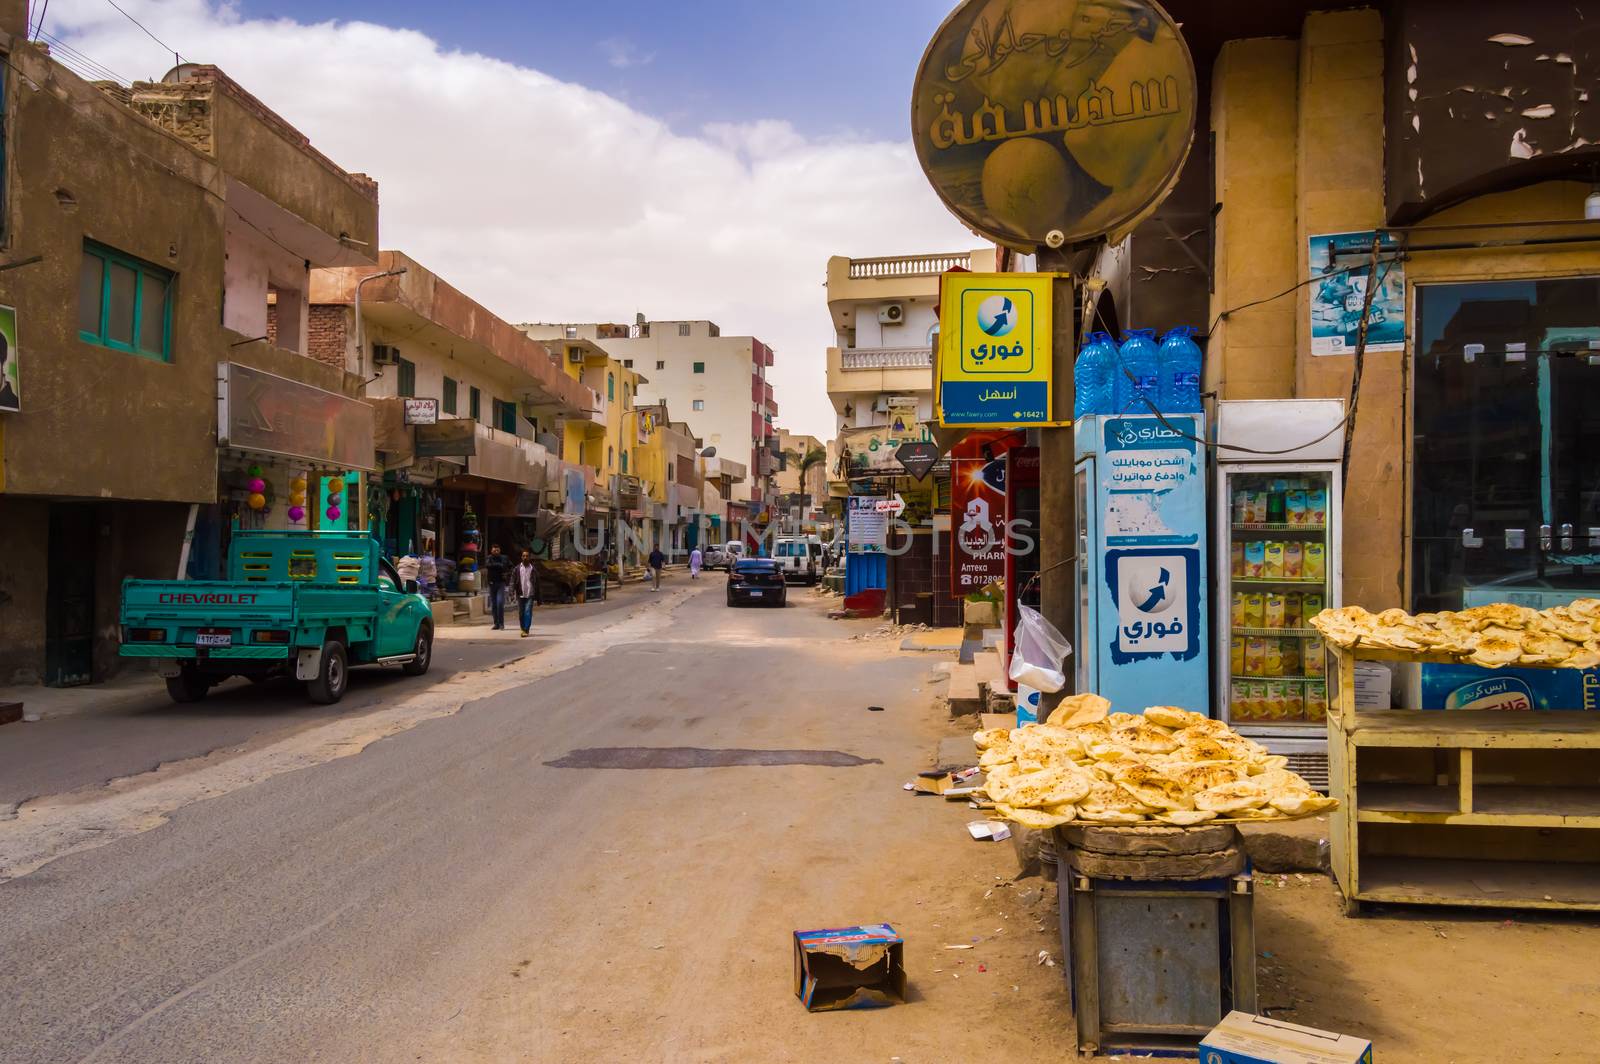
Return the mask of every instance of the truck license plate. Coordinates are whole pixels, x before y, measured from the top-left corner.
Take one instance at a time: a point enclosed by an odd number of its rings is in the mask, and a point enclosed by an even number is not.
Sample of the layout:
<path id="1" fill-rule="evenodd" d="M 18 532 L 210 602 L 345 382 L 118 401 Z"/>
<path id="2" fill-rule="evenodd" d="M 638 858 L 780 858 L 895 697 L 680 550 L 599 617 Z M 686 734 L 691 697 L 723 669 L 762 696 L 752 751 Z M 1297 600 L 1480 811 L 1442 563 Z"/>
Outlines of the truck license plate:
<path id="1" fill-rule="evenodd" d="M 196 633 L 196 647 L 230 647 L 232 639 L 231 631 L 209 631 L 203 630 Z"/>

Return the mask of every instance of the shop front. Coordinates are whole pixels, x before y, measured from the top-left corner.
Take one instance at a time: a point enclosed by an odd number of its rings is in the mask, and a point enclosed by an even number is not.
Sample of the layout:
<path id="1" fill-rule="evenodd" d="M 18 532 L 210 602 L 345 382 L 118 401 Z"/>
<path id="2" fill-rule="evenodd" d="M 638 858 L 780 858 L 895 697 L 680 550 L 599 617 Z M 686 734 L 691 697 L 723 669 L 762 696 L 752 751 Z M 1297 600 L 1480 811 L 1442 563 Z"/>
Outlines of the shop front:
<path id="1" fill-rule="evenodd" d="M 218 503 L 198 508 L 186 571 L 193 578 L 220 578 L 233 528 L 299 530 L 367 528 L 367 483 L 376 469 L 374 409 L 363 401 L 238 363 L 224 363 L 218 367 Z"/>

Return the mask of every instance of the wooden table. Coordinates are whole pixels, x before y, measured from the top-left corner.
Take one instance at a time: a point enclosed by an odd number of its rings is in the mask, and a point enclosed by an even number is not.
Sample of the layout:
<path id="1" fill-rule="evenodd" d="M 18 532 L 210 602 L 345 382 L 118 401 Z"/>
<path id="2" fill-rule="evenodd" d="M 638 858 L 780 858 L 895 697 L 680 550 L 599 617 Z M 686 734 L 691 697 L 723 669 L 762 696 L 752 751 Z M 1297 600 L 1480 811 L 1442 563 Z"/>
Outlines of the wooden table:
<path id="1" fill-rule="evenodd" d="M 1329 820 L 1333 873 L 1352 916 L 1367 902 L 1600 911 L 1600 713 L 1571 710 L 1520 712 L 1437 710 L 1357 710 L 1354 706 L 1354 667 L 1357 660 L 1454 662 L 1454 658 L 1373 648 L 1333 649 L 1338 667 L 1328 715 L 1331 794 L 1342 803 Z"/>

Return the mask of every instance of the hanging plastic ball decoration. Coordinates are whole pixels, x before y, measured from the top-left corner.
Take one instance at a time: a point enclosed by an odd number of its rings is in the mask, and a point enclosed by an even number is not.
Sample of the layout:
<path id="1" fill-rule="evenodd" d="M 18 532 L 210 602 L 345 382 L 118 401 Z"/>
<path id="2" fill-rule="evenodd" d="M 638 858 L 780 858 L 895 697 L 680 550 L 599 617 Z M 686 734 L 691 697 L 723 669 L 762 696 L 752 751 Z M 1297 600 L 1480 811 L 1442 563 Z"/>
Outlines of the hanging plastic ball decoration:
<path id="1" fill-rule="evenodd" d="M 291 523 L 299 523 L 303 521 L 306 515 L 305 509 L 300 505 L 291 505 L 287 511 L 287 515 Z"/>
<path id="2" fill-rule="evenodd" d="M 341 516 L 342 512 L 338 506 L 329 506 L 325 512 L 328 520 L 338 520 Z"/>
<path id="3" fill-rule="evenodd" d="M 258 476 L 252 479 L 249 483 L 249 489 L 252 494 L 261 494 L 265 492 L 266 488 L 266 481 Z"/>
<path id="4" fill-rule="evenodd" d="M 248 497 L 247 502 L 250 509 L 258 511 L 264 509 L 266 505 L 266 499 L 263 493 L 257 492 L 253 492 Z"/>
<path id="5" fill-rule="evenodd" d="M 304 494 L 306 492 L 308 484 L 306 477 L 301 474 L 297 474 L 290 482 L 290 488 L 292 492 Z"/>
<path id="6" fill-rule="evenodd" d="M 333 477 L 327 483 L 328 490 L 331 492 L 343 492 L 346 486 L 344 479 L 340 477 Z"/>
<path id="7" fill-rule="evenodd" d="M 257 464 L 252 464 L 247 471 L 250 476 L 254 478 L 260 478 L 265 475 L 261 466 Z"/>

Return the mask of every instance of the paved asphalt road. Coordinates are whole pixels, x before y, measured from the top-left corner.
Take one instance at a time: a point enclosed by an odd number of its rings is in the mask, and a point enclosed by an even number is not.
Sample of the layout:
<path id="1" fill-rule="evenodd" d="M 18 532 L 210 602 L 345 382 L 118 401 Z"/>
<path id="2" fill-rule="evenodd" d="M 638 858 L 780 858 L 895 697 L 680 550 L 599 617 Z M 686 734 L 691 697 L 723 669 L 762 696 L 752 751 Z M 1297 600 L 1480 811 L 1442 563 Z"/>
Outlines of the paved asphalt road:
<path id="1" fill-rule="evenodd" d="M 943 934 L 933 903 L 976 859 L 978 888 L 994 882 L 1000 848 L 969 849 L 959 810 L 905 795 L 900 786 L 948 726 L 929 714 L 931 660 L 883 640 L 849 641 L 873 623 L 827 621 L 824 600 L 796 588 L 789 610 L 727 609 L 714 579 L 665 615 L 678 596 L 635 600 L 663 622 L 639 640 L 619 640 L 582 664 L 476 702 L 340 758 L 182 807 L 163 826 L 57 860 L 0 886 L 0 1057 L 9 1062 L 107 1061 L 678 1060 L 876 1059 L 911 1046 L 973 1054 L 996 1044 L 965 1005 L 952 1003 L 942 1032 L 910 1009 L 880 1013 L 869 1037 L 854 1020 L 807 1015 L 791 997 L 789 934 L 797 927 L 889 919 L 911 922 L 926 950 Z M 1032 972 L 1031 940 L 1018 946 L 1022 975 Z"/>
<path id="2" fill-rule="evenodd" d="M 291 684 L 259 688 L 239 679 L 211 692 L 202 703 L 179 706 L 171 702 L 162 686 L 152 680 L 147 695 L 118 698 L 111 708 L 8 727 L 0 735 L 0 812 L 38 795 L 61 793 L 154 769 L 158 764 L 204 755 L 223 748 L 267 741 L 296 730 L 375 707 L 422 684 L 434 685 L 464 670 L 488 669 L 538 651 L 569 626 L 615 614 L 640 600 L 644 588 L 634 585 L 600 603 L 542 608 L 537 613 L 534 638 L 522 641 L 516 631 L 494 632 L 484 626 L 444 629 L 436 643 L 434 664 L 422 680 L 404 676 L 397 668 L 352 670 L 349 694 L 336 707 L 311 703 Z"/>

